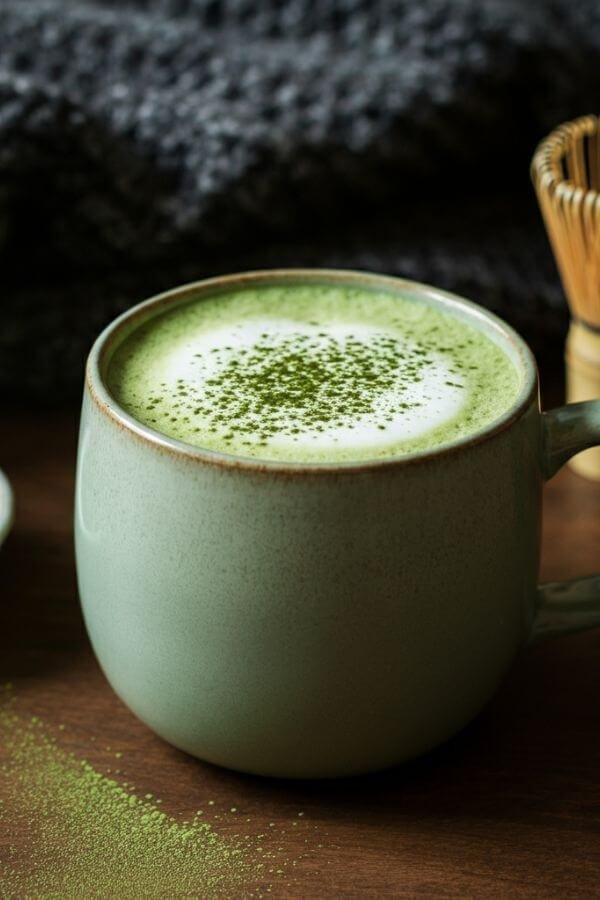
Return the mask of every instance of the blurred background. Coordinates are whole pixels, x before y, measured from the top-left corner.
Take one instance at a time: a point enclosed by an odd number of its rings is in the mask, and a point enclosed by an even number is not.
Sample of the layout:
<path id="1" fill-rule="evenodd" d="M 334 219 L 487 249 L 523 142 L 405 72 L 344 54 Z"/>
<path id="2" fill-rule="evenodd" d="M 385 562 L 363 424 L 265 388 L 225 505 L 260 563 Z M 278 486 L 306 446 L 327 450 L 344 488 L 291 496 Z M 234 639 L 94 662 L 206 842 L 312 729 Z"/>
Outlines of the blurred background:
<path id="1" fill-rule="evenodd" d="M 544 370 L 562 370 L 562 347 L 568 322 L 567 310 L 529 179 L 529 161 L 537 143 L 556 123 L 597 109 L 600 54 L 600 6 L 596 0 L 548 0 L 534 4 L 505 0 L 228 0 L 3 0 L 0 6 L 0 245 L 3 286 L 0 313 L 0 396 L 23 405 L 62 405 L 79 401 L 85 355 L 98 331 L 117 313 L 145 297 L 182 282 L 247 268 L 298 265 L 350 267 L 408 276 L 454 290 L 500 313 L 530 341 Z"/>

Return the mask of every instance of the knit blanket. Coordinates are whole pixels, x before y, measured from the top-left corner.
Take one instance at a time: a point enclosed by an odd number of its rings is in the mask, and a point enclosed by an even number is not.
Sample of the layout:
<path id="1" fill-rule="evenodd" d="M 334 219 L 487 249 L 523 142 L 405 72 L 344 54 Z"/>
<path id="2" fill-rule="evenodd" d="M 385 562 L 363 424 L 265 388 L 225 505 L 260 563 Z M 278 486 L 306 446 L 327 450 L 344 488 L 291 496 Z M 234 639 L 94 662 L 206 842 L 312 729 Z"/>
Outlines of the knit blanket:
<path id="1" fill-rule="evenodd" d="M 559 121 L 597 109 L 600 52 L 600 7 L 595 0 L 550 0 L 529 4 L 514 0 L 214 0 L 3 0 L 0 6 L 0 240 L 3 286 L 0 313 L 0 394 L 24 401 L 57 402 L 80 395 L 84 356 L 98 330 L 117 313 L 146 296 L 185 281 L 248 268 L 309 265 L 358 268 L 405 276 L 454 290 L 498 312 L 520 330 L 542 356 L 555 355 L 565 333 L 566 307 L 529 181 L 528 164 L 537 141 Z"/>

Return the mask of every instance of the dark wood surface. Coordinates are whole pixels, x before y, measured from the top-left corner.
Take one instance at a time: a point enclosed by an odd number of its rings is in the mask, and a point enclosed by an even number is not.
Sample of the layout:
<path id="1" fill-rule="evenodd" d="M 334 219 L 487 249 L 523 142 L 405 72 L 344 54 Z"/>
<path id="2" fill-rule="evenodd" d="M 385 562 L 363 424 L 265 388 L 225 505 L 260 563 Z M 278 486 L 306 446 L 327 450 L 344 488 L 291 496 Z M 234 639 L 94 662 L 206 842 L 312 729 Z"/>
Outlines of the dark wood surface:
<path id="1" fill-rule="evenodd" d="M 182 819 L 212 798 L 218 829 L 224 835 L 239 830 L 239 820 L 228 812 L 234 806 L 257 833 L 276 822 L 287 863 L 284 876 L 269 881 L 274 897 L 350 896 L 600 897 L 600 630 L 549 641 L 524 652 L 490 706 L 461 735 L 427 757 L 386 774 L 330 783 L 291 783 L 242 776 L 195 761 L 162 742 L 133 717 L 110 690 L 92 656 L 79 613 L 74 570 L 71 524 L 76 433 L 75 414 L 31 416 L 16 412 L 3 418 L 0 459 L 16 490 L 17 512 L 14 531 L 0 552 L 0 681 L 10 679 L 21 708 L 53 725 L 64 724 L 63 744 L 100 768 L 108 763 L 103 747 L 121 747 L 126 775 L 140 788 L 163 798 L 163 807 Z M 565 469 L 546 487 L 542 580 L 562 579 L 600 569 L 600 489 Z M 30 836 L 3 828 L 0 847 L 16 843 L 26 861 Z"/>

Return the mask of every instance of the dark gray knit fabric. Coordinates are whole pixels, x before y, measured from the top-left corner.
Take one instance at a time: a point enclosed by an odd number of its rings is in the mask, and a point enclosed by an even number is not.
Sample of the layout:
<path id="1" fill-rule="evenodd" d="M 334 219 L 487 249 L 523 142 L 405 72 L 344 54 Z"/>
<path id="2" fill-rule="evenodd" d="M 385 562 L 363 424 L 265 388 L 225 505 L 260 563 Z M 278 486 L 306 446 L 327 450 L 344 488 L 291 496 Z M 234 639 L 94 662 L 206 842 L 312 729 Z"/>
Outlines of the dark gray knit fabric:
<path id="1" fill-rule="evenodd" d="M 303 264 L 360 268 L 405 275 L 459 291 L 499 312 L 525 334 L 539 353 L 555 353 L 565 331 L 566 309 L 528 179 L 528 163 L 537 140 L 558 121 L 596 109 L 600 66 L 600 5 L 594 0 L 527 3 L 507 0 L 207 0 L 42 0 L 5 0 L 0 3 L 0 180 L 2 292 L 0 315 L 0 393 L 52 403 L 79 395 L 83 358 L 95 334 L 114 314 L 149 294 L 189 279 L 246 268 Z"/>

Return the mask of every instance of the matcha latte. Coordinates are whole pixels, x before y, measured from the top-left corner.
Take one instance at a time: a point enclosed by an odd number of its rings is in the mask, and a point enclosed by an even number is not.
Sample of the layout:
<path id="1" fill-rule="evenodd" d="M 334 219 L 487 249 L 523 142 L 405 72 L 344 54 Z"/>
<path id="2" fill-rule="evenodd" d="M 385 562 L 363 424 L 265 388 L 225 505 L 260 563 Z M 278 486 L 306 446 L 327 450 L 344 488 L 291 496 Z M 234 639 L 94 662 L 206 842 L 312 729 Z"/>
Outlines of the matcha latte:
<path id="1" fill-rule="evenodd" d="M 394 457 L 418 450 L 424 451 L 473 433 L 501 416 L 516 398 L 520 385 L 517 370 L 505 352 L 486 334 L 441 307 L 393 293 L 365 288 L 294 283 L 243 288 L 174 306 L 134 330 L 115 351 L 108 368 L 107 383 L 112 395 L 131 416 L 163 434 L 202 448 L 245 457 L 301 463 L 345 462 Z"/>

